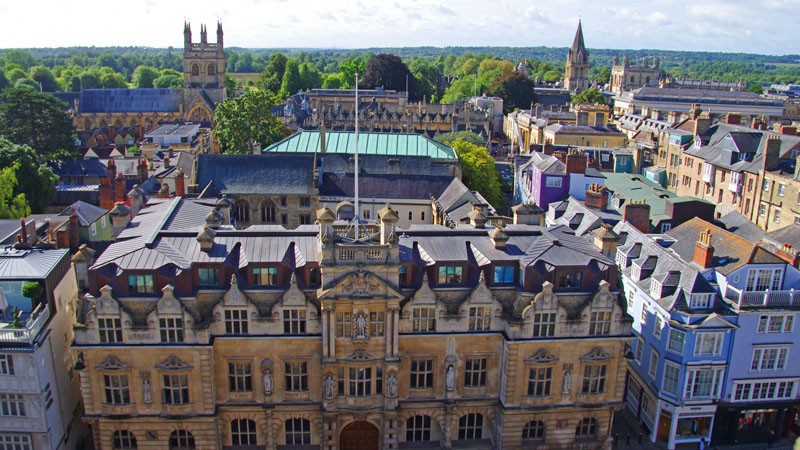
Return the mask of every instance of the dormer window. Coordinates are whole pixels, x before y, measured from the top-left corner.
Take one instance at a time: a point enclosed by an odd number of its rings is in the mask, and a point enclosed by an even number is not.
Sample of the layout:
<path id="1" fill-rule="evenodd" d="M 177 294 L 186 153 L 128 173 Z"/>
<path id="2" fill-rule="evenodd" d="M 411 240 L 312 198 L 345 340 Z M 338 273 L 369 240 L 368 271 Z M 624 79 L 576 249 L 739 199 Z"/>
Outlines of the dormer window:
<path id="1" fill-rule="evenodd" d="M 564 270 L 559 273 L 558 283 L 558 287 L 565 288 L 571 288 L 578 289 L 581 287 L 582 275 L 582 270 Z"/>
<path id="2" fill-rule="evenodd" d="M 624 268 L 628 266 L 628 259 L 624 252 L 624 251 L 618 249 L 616 253 L 615 262 L 619 268 Z"/>
<path id="3" fill-rule="evenodd" d="M 215 287 L 219 285 L 219 269 L 212 267 L 202 267 L 197 269 L 198 277 L 198 285 L 201 287 Z"/>
<path id="4" fill-rule="evenodd" d="M 494 266 L 494 276 L 493 280 L 494 284 L 513 284 L 514 280 L 515 270 L 515 266 Z"/>
<path id="5" fill-rule="evenodd" d="M 438 271 L 438 284 L 462 284 L 462 276 L 463 268 L 459 266 L 439 266 Z"/>
<path id="6" fill-rule="evenodd" d="M 631 276 L 634 281 L 640 281 L 641 275 L 641 266 L 637 264 L 633 264 L 631 271 Z"/>
<path id="7" fill-rule="evenodd" d="M 155 293 L 155 288 L 153 279 L 153 275 L 128 275 L 128 284 L 129 292 L 134 293 Z"/>
<path id="8" fill-rule="evenodd" d="M 779 268 L 773 269 L 752 269 L 748 271 L 747 282 L 746 281 L 745 291 L 764 291 L 768 289 L 772 290 L 776 290 L 780 289 L 783 269 Z"/>
<path id="9" fill-rule="evenodd" d="M 662 294 L 662 283 L 656 280 L 657 279 L 652 279 L 651 284 L 650 290 L 650 294 L 652 298 L 657 299 L 661 298 Z"/>
<path id="10" fill-rule="evenodd" d="M 271 267 L 256 267 L 252 269 L 253 284 L 259 286 L 272 286 L 278 284 L 277 275 L 277 268 Z"/>
<path id="11" fill-rule="evenodd" d="M 690 308 L 695 309 L 708 309 L 711 305 L 711 301 L 713 297 L 713 294 L 692 294 L 690 302 Z"/>

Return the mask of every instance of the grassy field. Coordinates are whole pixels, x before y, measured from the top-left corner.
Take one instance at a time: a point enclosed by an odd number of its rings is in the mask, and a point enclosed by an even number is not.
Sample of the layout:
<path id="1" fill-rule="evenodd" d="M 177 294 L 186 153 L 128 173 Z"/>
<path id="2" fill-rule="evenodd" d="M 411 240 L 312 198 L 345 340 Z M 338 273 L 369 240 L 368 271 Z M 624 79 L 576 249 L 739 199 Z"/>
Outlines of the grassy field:
<path id="1" fill-rule="evenodd" d="M 228 73 L 227 75 L 241 83 L 243 86 L 254 85 L 257 83 L 260 73 Z"/>

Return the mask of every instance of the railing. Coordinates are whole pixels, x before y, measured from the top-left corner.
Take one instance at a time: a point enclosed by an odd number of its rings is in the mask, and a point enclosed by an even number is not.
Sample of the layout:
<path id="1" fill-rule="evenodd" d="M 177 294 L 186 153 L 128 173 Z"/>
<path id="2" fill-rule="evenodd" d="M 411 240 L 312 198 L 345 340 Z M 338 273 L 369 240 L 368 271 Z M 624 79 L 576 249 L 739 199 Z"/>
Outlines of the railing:
<path id="1" fill-rule="evenodd" d="M 0 342 L 25 342 L 29 343 L 33 341 L 47 322 L 49 318 L 49 310 L 46 305 L 39 305 L 32 313 L 22 328 L 11 328 L 11 324 L 3 324 L 3 328 L 0 328 Z"/>
<path id="2" fill-rule="evenodd" d="M 739 308 L 746 307 L 787 307 L 800 306 L 800 290 L 775 290 L 753 291 L 743 291 L 729 286 L 726 291 L 726 298 L 733 301 L 738 304 Z"/>

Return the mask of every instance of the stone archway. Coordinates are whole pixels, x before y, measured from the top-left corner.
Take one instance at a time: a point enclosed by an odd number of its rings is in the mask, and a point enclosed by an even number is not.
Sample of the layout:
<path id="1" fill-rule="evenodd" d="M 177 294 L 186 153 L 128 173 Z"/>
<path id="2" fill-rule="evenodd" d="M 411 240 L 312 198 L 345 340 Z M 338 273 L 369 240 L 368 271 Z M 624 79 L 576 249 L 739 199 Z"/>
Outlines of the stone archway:
<path id="1" fill-rule="evenodd" d="M 380 430 L 374 425 L 366 421 L 353 421 L 345 427 L 341 432 L 339 440 L 339 450 L 380 450 Z"/>

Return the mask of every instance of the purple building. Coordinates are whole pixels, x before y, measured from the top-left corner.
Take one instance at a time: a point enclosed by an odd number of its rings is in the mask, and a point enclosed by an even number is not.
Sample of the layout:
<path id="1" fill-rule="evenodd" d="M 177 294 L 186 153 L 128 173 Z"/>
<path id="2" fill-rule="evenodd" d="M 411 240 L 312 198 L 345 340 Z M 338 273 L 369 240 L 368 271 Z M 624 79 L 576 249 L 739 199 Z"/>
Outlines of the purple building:
<path id="1" fill-rule="evenodd" d="M 546 210 L 551 202 L 562 200 L 567 197 L 569 190 L 569 181 L 566 164 L 554 156 L 533 151 L 528 161 L 521 164 L 518 170 L 516 199 L 517 203 L 533 203 Z"/>

